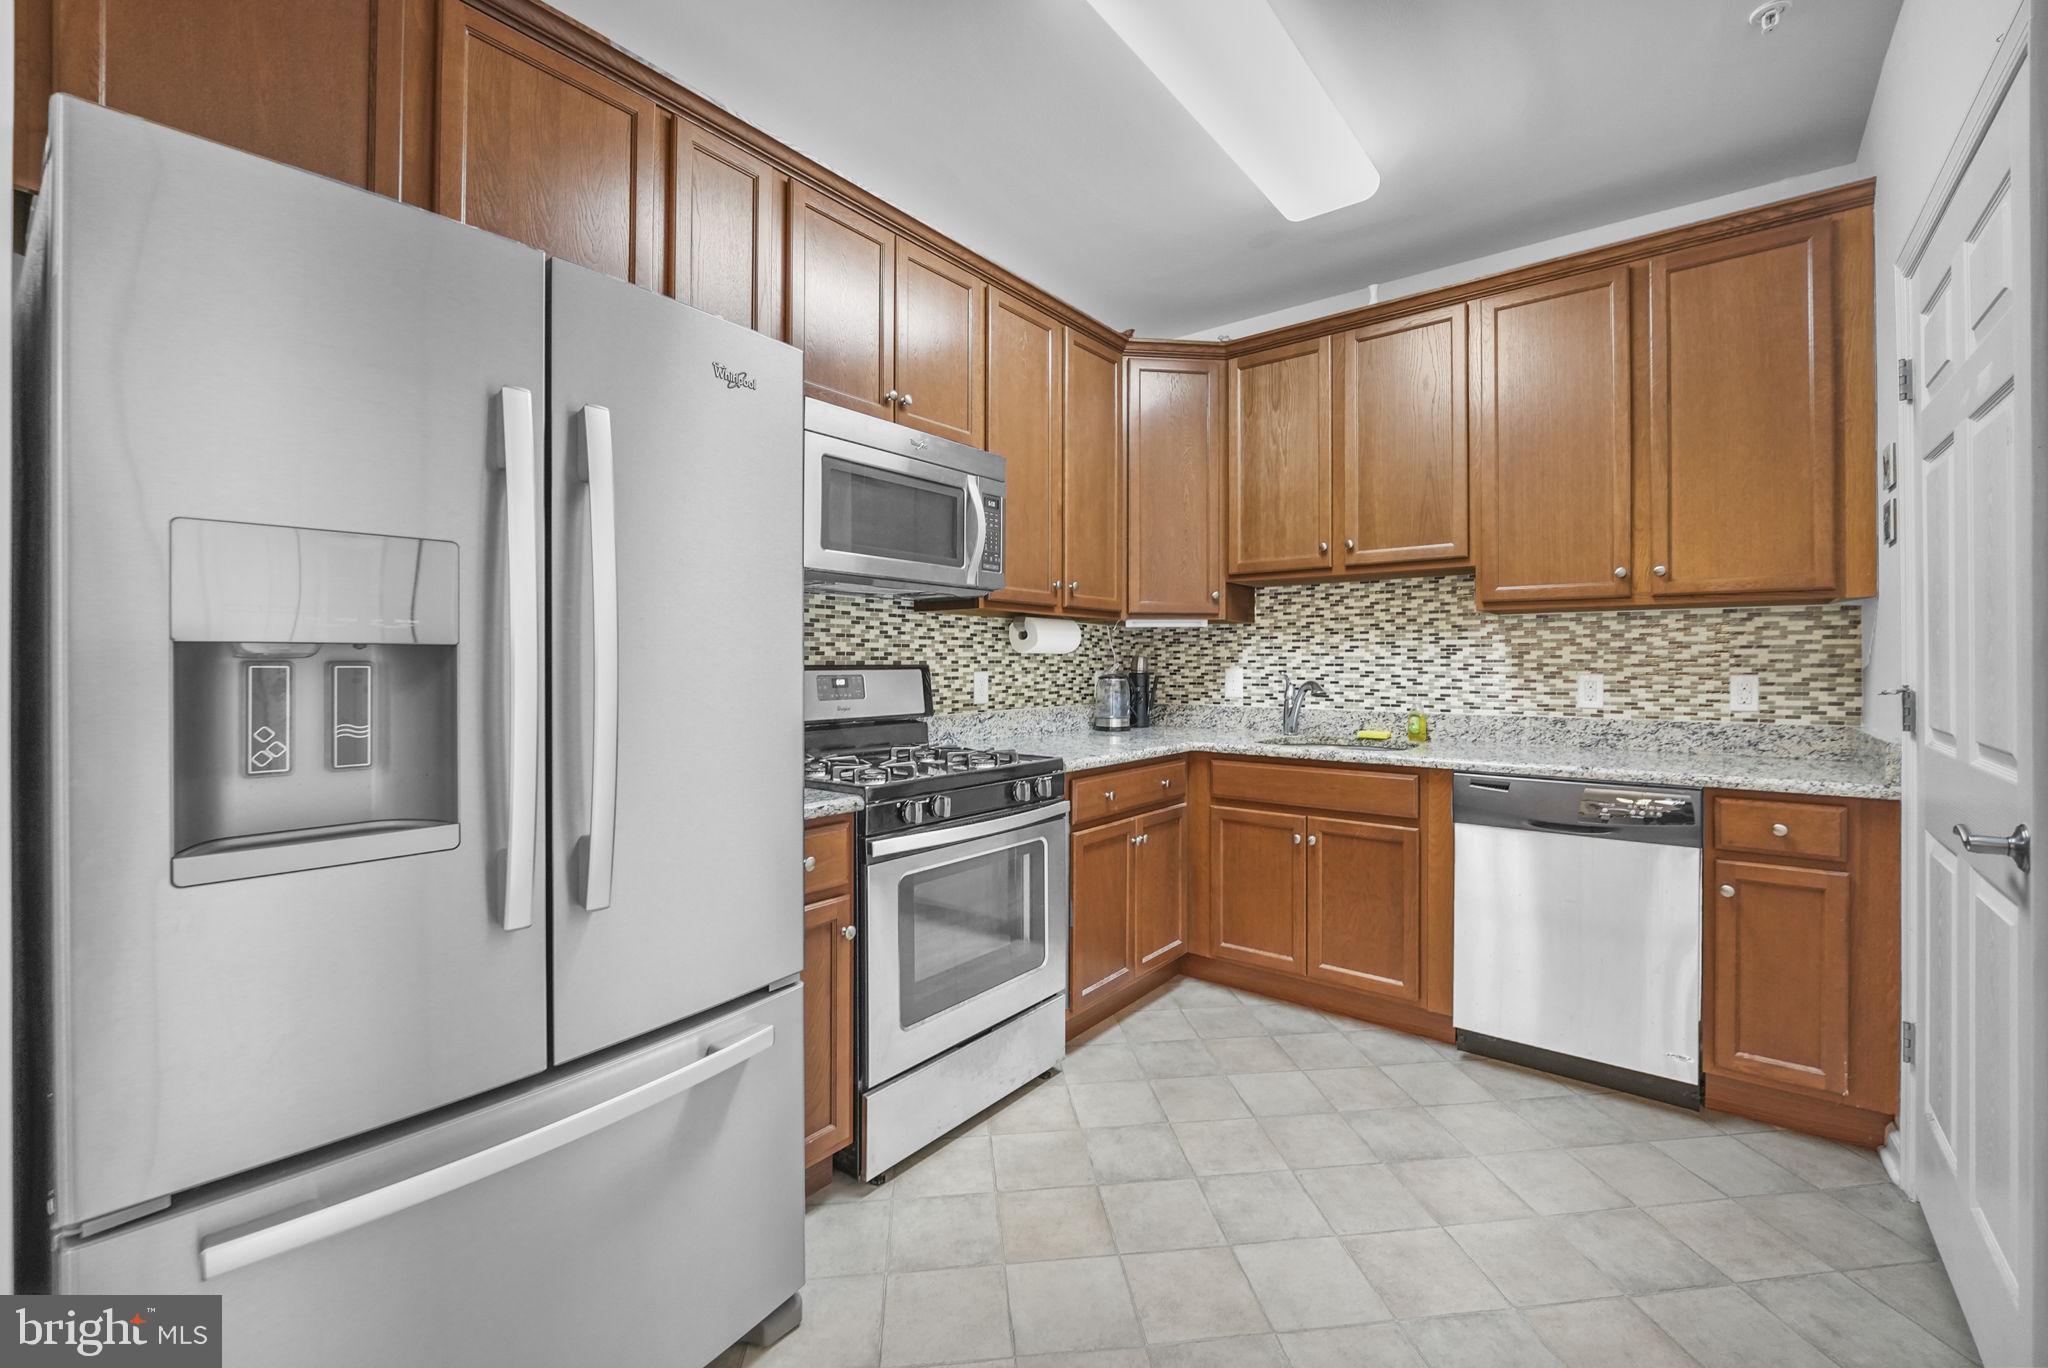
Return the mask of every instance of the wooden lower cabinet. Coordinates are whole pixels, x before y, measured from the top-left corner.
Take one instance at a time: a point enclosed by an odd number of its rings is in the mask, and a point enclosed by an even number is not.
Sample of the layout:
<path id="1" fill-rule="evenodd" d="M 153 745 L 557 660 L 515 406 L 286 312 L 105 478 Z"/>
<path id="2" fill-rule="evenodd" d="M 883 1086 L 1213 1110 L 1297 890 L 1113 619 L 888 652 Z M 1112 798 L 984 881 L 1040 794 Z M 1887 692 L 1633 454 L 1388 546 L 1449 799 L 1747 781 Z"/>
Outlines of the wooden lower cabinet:
<path id="1" fill-rule="evenodd" d="M 853 918 L 851 820 L 840 817 L 816 820 L 806 825 L 804 841 L 803 986 L 804 1029 L 804 1162 L 807 1170 L 824 1164 L 853 1141 L 855 1096 L 854 1075 L 854 977 L 856 925 Z"/>
<path id="2" fill-rule="evenodd" d="M 1078 825 L 1070 837 L 1069 1033 L 1083 1031 L 1166 978 L 1189 945 L 1190 823 L 1185 760 L 1069 776 L 1068 791 Z"/>
<path id="3" fill-rule="evenodd" d="M 1304 906 L 1307 872 L 1306 819 L 1297 814 L 1215 805 L 1210 814 L 1210 888 L 1211 952 L 1218 958 L 1295 974 L 1304 972 L 1307 951 Z"/>
<path id="4" fill-rule="evenodd" d="M 1714 861 L 1712 956 L 1715 964 L 1714 1028 L 1708 1045 L 1714 1065 L 1726 1072 L 1837 1096 L 1847 1092 L 1850 979 L 1847 964 L 1852 881 L 1846 871 L 1722 860 Z"/>
<path id="5" fill-rule="evenodd" d="M 1308 976 L 1411 1002 L 1421 997 L 1421 878 L 1419 833 L 1413 825 L 1313 817 L 1309 819 L 1306 924 Z"/>
<path id="6" fill-rule="evenodd" d="M 1184 803 L 1131 820 L 1136 840 L 1131 881 L 1131 961 L 1140 975 L 1184 952 L 1188 933 L 1188 811 Z"/>
<path id="7" fill-rule="evenodd" d="M 1127 820 L 1076 832 L 1071 838 L 1070 895 L 1072 929 L 1069 940 L 1070 973 L 1069 1012 L 1088 1007 L 1095 998 L 1127 981 L 1132 974 L 1131 915 L 1133 821 Z"/>

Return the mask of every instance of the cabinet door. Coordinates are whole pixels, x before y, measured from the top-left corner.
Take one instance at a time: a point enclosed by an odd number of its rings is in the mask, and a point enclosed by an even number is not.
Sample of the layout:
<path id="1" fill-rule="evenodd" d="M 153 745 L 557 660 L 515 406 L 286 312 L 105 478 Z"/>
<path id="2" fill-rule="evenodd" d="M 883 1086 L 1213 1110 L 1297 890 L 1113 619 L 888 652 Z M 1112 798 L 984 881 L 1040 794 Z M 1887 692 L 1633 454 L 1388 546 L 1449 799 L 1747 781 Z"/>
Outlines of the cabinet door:
<path id="1" fill-rule="evenodd" d="M 1138 842 L 1135 848 L 1132 899 L 1133 965 L 1139 973 L 1181 953 L 1186 947 L 1188 862 L 1187 809 L 1184 803 L 1134 819 Z"/>
<path id="2" fill-rule="evenodd" d="M 894 235 L 889 230 L 824 195 L 792 181 L 789 199 L 788 342 L 804 351 L 805 394 L 885 419 L 895 418 L 894 392 Z"/>
<path id="3" fill-rule="evenodd" d="M 1706 1032 L 1710 1070 L 1835 1095 L 1847 1093 L 1851 998 L 1849 954 L 1851 877 L 1847 872 L 1724 860 L 1715 860 L 1708 904 L 1712 1018 Z"/>
<path id="4" fill-rule="evenodd" d="M 318 5 L 289 5 L 270 0 L 38 0 L 17 6 L 25 62 L 33 20 L 45 20 L 51 86 L 37 90 L 32 79 L 20 80 L 27 107 L 16 110 L 26 136 L 18 141 L 17 185 L 31 189 L 39 185 L 50 89 L 387 195 L 399 194 L 401 78 L 408 61 L 423 66 L 431 54 L 407 52 L 402 0 L 332 0 Z"/>
<path id="5" fill-rule="evenodd" d="M 1313 818 L 1308 819 L 1307 972 L 1310 977 L 1411 1002 L 1419 1000 L 1421 985 L 1420 853 L 1417 828 L 1396 824 Z"/>
<path id="6" fill-rule="evenodd" d="M 1649 267 L 1650 367 L 1650 593 L 1676 595 L 1831 591 L 1836 587 L 1838 475 L 1832 221 L 1820 220 L 1727 239 L 1652 260 Z"/>
<path id="7" fill-rule="evenodd" d="M 1127 366 L 1129 530 L 1129 612 L 1136 616 L 1221 617 L 1223 595 L 1220 528 L 1224 380 L 1222 362 L 1171 358 L 1135 358 Z"/>
<path id="8" fill-rule="evenodd" d="M 1628 268 L 1615 266 L 1479 300 L 1477 306 L 1476 478 L 1478 594 L 1482 604 L 1628 598 L 1632 499 L 1631 335 Z"/>
<path id="9" fill-rule="evenodd" d="M 853 942 L 849 934 L 853 927 L 851 898 L 843 896 L 809 905 L 805 910 L 803 986 L 804 1012 L 804 1089 L 805 1166 L 817 1164 L 852 1143 L 854 1097 L 853 1052 Z"/>
<path id="10" fill-rule="evenodd" d="M 1127 980 L 1132 972 L 1130 906 L 1132 860 L 1136 831 L 1135 822 L 1126 820 L 1077 832 L 1071 838 L 1070 881 L 1071 916 L 1069 1013 L 1077 1011 L 1097 995 Z"/>
<path id="11" fill-rule="evenodd" d="M 1217 957 L 1298 974 L 1304 971 L 1306 952 L 1304 917 L 1307 858 L 1305 818 L 1289 814 L 1215 805 L 1211 810 L 1211 919 Z"/>
<path id="12" fill-rule="evenodd" d="M 983 446 L 984 328 L 987 288 L 984 282 L 965 269 L 899 237 L 895 257 L 895 386 L 899 392 L 896 421 L 944 438 L 978 447 Z"/>
<path id="13" fill-rule="evenodd" d="M 1050 316 L 998 290 L 989 290 L 987 450 L 1005 457 L 1004 552 L 1005 585 L 986 600 L 991 604 L 1039 609 L 1056 608 L 1062 599 L 1062 565 L 1060 553 L 1063 328 Z"/>
<path id="14" fill-rule="evenodd" d="M 675 120 L 673 171 L 674 200 L 672 294 L 685 303 L 768 335 L 779 336 L 783 326 L 781 302 L 785 178 L 765 161 L 708 129 L 680 117 Z"/>
<path id="15" fill-rule="evenodd" d="M 1232 360 L 1230 368 L 1230 389 L 1228 566 L 1230 575 L 1324 569 L 1331 565 L 1330 342 L 1325 338 L 1268 349 Z"/>
<path id="16" fill-rule="evenodd" d="M 663 197 L 659 142 L 662 112 L 651 99 L 455 0 L 443 0 L 437 130 L 437 211 L 597 271 L 654 288 L 660 283 L 661 254 L 657 247 L 657 208 Z"/>
<path id="17" fill-rule="evenodd" d="M 1462 304 L 1356 329 L 1340 340 L 1333 373 L 1340 499 L 1341 567 L 1352 568 L 1459 561 L 1468 557 L 1468 407 L 1466 307 Z"/>
<path id="18" fill-rule="evenodd" d="M 1065 607 L 1116 614 L 1123 612 L 1126 551 L 1121 356 L 1115 351 L 1065 329 L 1065 358 L 1062 499 L 1062 558 L 1066 573 Z"/>

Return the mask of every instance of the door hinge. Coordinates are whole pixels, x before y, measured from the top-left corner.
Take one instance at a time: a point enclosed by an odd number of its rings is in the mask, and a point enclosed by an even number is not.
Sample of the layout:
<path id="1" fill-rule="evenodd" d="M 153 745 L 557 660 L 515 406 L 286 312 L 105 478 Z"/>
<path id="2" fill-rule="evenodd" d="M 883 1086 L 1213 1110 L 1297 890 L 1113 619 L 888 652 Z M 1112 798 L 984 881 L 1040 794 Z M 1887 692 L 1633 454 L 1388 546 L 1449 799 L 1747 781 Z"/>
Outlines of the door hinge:
<path id="1" fill-rule="evenodd" d="M 1901 358 L 1897 364 L 1898 388 L 1898 399 L 1910 403 L 1913 397 L 1912 382 L 1912 360 Z"/>
<path id="2" fill-rule="evenodd" d="M 1916 1051 L 1916 1027 L 1913 1021 L 1901 1021 L 1901 1062 L 1910 1066 L 1915 1063 Z"/>
<path id="3" fill-rule="evenodd" d="M 1900 699 L 1900 726 L 1903 734 L 1909 736 L 1917 736 L 1917 695 L 1915 689 L 1908 685 L 1902 685 L 1895 688 L 1880 691 L 1880 696 L 1897 694 Z"/>

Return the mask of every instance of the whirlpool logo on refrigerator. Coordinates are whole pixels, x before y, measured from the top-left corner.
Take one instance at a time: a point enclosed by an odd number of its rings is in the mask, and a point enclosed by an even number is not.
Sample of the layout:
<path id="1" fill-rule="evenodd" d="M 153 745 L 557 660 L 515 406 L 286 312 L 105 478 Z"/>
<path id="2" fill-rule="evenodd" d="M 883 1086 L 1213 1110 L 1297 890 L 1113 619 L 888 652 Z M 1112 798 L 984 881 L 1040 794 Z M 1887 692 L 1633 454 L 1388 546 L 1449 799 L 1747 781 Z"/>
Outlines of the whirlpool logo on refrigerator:
<path id="1" fill-rule="evenodd" d="M 721 363 L 713 362 L 711 368 L 715 378 L 725 383 L 728 389 L 744 388 L 753 391 L 758 389 L 757 381 L 746 371 L 733 371 Z"/>
<path id="2" fill-rule="evenodd" d="M 146 1364 L 161 1368 L 219 1368 L 223 1364 L 220 1332 L 222 1299 L 218 1296 L 188 1295 L 151 1298 L 117 1299 L 82 1296 L 12 1296 L 0 1314 L 0 1368 L 75 1362 L 82 1359 L 115 1364 Z"/>

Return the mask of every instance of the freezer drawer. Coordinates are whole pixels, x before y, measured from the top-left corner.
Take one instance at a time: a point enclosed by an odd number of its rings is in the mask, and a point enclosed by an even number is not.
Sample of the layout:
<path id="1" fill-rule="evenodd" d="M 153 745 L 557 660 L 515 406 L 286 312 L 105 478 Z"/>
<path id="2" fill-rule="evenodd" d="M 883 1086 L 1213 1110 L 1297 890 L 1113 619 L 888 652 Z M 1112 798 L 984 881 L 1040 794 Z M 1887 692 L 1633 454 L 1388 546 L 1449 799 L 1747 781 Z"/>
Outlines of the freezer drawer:
<path id="1" fill-rule="evenodd" d="M 250 1368 L 358 1368 L 365 1364 L 556 1368 L 575 1363 L 682 1368 L 708 1362 L 799 1289 L 802 1282 L 801 990 L 791 986 L 636 1049 L 613 1054 L 458 1115 L 60 1250 L 59 1291 L 223 1294 L 225 1362 Z"/>

